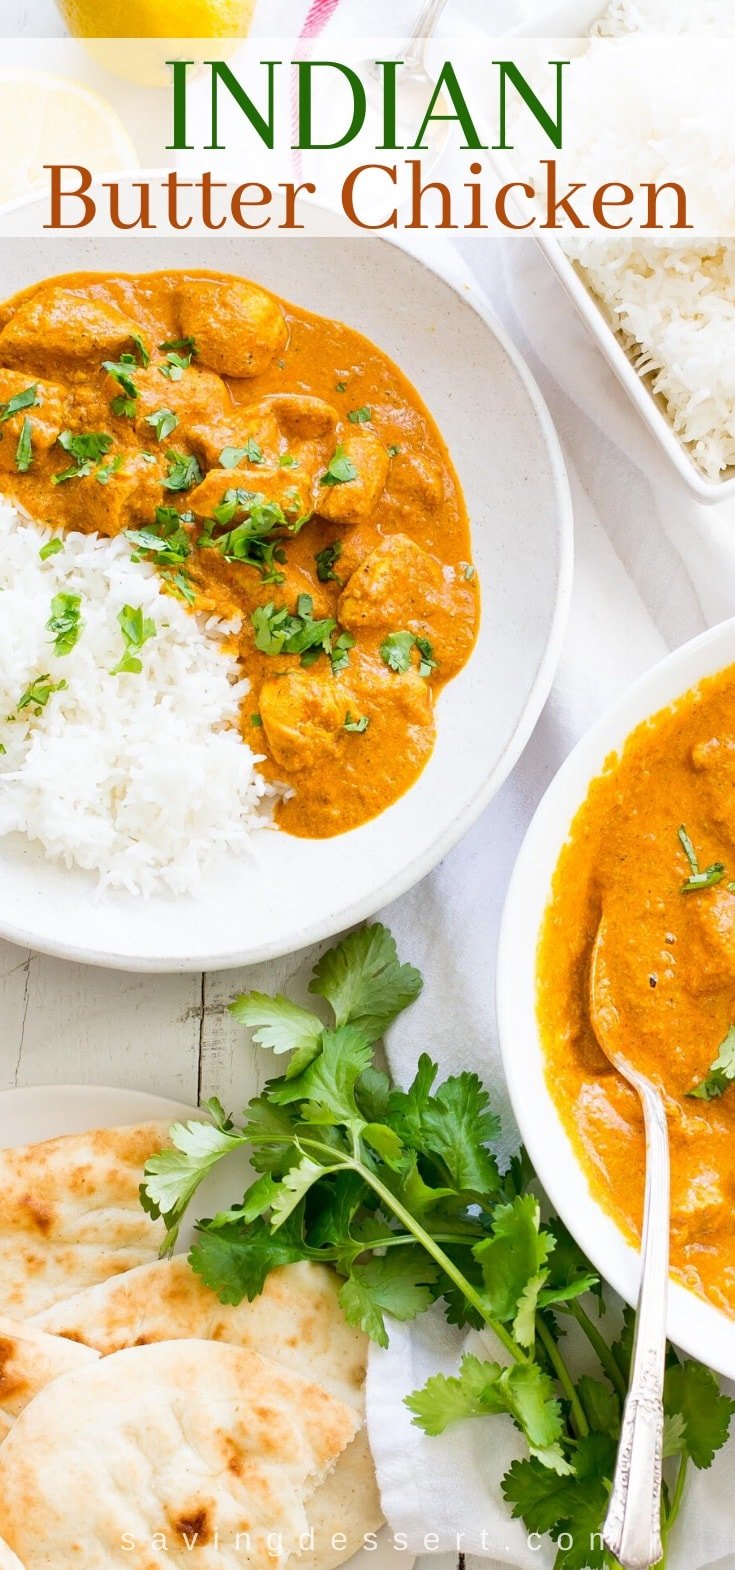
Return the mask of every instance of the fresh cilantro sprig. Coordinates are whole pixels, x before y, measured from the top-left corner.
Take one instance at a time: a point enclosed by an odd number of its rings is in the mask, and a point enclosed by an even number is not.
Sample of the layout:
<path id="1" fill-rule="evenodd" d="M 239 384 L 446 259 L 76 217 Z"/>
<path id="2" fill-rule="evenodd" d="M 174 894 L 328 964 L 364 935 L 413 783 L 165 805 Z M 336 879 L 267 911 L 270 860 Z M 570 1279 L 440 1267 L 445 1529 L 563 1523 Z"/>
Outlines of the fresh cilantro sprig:
<path id="1" fill-rule="evenodd" d="M 161 566 L 179 566 L 190 556 L 192 548 L 187 526 L 194 524 L 193 513 L 179 513 L 174 507 L 158 506 L 155 512 L 155 522 L 137 530 L 124 530 L 125 537 L 134 548 L 132 559 L 136 561 L 142 558 Z"/>
<path id="2" fill-rule="evenodd" d="M 411 657 L 413 649 L 417 650 L 419 657 L 418 671 L 421 676 L 427 678 L 438 668 L 438 662 L 435 658 L 433 648 L 429 640 L 422 636 L 417 636 L 408 631 L 396 631 L 388 634 L 380 646 L 380 654 L 384 663 L 395 673 L 406 673 L 411 667 Z"/>
<path id="3" fill-rule="evenodd" d="M 467 1355 L 454 1376 L 436 1375 L 406 1400 L 415 1422 L 430 1436 L 466 1419 L 508 1416 L 525 1438 L 528 1456 L 513 1463 L 503 1480 L 504 1497 L 531 1533 L 548 1534 L 558 1545 L 557 1570 L 612 1570 L 614 1562 L 600 1545 L 631 1362 L 635 1315 L 626 1310 L 621 1334 L 611 1346 L 599 1327 L 605 1297 L 600 1280 L 559 1220 L 544 1222 L 532 1168 L 522 1151 L 502 1173 L 491 1147 L 500 1129 L 480 1080 L 469 1071 L 438 1082 L 438 1067 L 422 1054 L 412 1085 L 398 1089 L 374 1059 L 382 1032 L 416 999 L 423 983 L 416 969 L 400 963 L 390 932 L 378 924 L 351 934 L 319 959 L 309 989 L 321 1002 L 318 1012 L 281 996 L 250 993 L 236 1000 L 231 1011 L 263 1049 L 289 1056 L 284 1073 L 268 1082 L 237 1127 L 216 1102 L 208 1105 L 212 1122 L 173 1127 L 171 1148 L 150 1159 L 145 1170 L 141 1199 L 151 1215 L 165 1218 L 170 1249 L 198 1186 L 220 1159 L 236 1150 L 249 1155 L 251 1182 L 231 1209 L 199 1223 L 190 1259 L 193 1269 L 225 1304 L 256 1298 L 273 1268 L 303 1259 L 329 1264 L 341 1279 L 340 1300 L 346 1319 L 385 1347 L 391 1320 L 409 1321 L 440 1300 L 450 1322 L 494 1333 L 490 1356 Z M 662 1527 L 667 1544 L 682 1501 L 688 1466 L 707 1468 L 727 1438 L 735 1404 L 720 1394 L 715 1375 L 669 1351 L 666 1381 L 666 1466 Z M 565 1319 L 587 1340 L 598 1369 L 573 1379 L 562 1346 Z"/>

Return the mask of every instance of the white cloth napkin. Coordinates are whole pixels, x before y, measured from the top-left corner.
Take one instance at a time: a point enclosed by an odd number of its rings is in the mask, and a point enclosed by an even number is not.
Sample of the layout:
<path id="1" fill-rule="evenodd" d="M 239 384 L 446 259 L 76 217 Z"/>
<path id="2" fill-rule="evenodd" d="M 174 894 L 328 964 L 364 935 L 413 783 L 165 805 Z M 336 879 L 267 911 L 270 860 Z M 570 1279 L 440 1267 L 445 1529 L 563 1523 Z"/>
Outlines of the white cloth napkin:
<path id="1" fill-rule="evenodd" d="M 500 918 L 514 859 L 534 809 L 563 759 L 594 718 L 632 679 L 667 651 L 735 611 L 735 504 L 707 508 L 690 499 L 625 396 L 533 241 L 465 242 L 462 258 L 536 373 L 548 402 L 569 464 L 575 507 L 576 571 L 569 631 L 551 697 L 519 766 L 466 839 L 422 884 L 381 914 L 396 936 L 400 953 L 421 968 L 427 981 L 420 1001 L 392 1030 L 387 1044 L 392 1071 L 401 1082 L 410 1081 L 419 1052 L 426 1049 L 439 1064 L 442 1075 L 471 1067 L 489 1085 L 509 1149 L 517 1139 L 499 1059 L 492 980 Z M 372 1353 L 367 1393 L 370 1430 L 387 1518 L 416 1551 L 459 1548 L 523 1570 L 550 1570 L 555 1552 L 549 1542 L 528 1541 L 523 1524 L 511 1521 L 498 1484 L 508 1465 L 524 1448 L 509 1418 L 474 1420 L 453 1428 L 442 1439 L 426 1438 L 411 1422 L 402 1400 L 434 1371 L 455 1372 L 462 1353 L 475 1339 L 449 1328 L 438 1309 L 411 1326 L 393 1326 L 390 1349 Z M 708 1473 L 692 1473 L 670 1552 L 670 1570 L 735 1570 L 735 1492 L 731 1485 L 735 1440 L 731 1440 Z M 533 10 L 541 30 L 545 5 L 537 0 Z M 518 21 L 519 11 L 505 8 L 506 26 Z"/>

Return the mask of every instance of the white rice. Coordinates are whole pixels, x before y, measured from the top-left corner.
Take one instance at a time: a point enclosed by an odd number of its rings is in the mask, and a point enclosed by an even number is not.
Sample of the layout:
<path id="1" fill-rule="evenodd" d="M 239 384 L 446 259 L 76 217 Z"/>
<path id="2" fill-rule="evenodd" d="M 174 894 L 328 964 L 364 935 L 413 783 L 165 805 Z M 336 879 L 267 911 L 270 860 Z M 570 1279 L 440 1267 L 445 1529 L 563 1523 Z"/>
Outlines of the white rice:
<path id="1" fill-rule="evenodd" d="M 201 627 L 182 602 L 163 591 L 154 568 L 132 561 L 128 543 L 75 533 L 63 535 L 63 550 L 42 562 L 38 550 L 51 536 L 0 499 L 0 744 L 0 835 L 18 832 L 41 844 L 50 858 L 97 873 L 102 886 L 148 895 L 164 888 L 179 894 L 196 889 L 203 871 L 222 857 L 244 854 L 253 832 L 269 825 L 276 791 L 257 774 L 258 758 L 236 731 L 240 704 L 248 689 L 235 661 L 221 649 L 222 624 Z M 140 650 L 143 672 L 111 675 L 124 650 L 117 614 L 128 603 L 155 621 L 156 633 Z M 47 627 L 52 597 L 61 592 L 80 594 L 83 630 L 69 655 L 55 656 Z M 38 714 L 29 706 L 18 712 L 18 701 L 34 680 L 46 674 L 67 688 L 52 694 Z"/>
<path id="2" fill-rule="evenodd" d="M 577 263 L 584 280 L 609 313 L 613 327 L 641 376 L 648 377 L 653 391 L 663 399 L 676 433 L 704 475 L 715 480 L 735 465 L 735 243 L 730 240 L 695 239 L 679 244 L 642 238 L 564 241 L 564 249 Z M 735 0 L 614 0 L 592 31 L 601 36 L 615 36 L 630 32 L 735 36 Z M 717 181 L 730 178 L 732 158 L 720 144 L 732 116 L 717 113 L 680 127 L 681 155 L 689 158 L 689 181 L 692 189 L 711 180 L 717 207 Z M 640 151 L 640 136 L 649 144 L 651 139 L 641 127 L 630 131 L 630 159 Z M 667 156 L 674 167 L 675 131 L 670 139 Z M 659 125 L 661 146 L 668 145 Z"/>

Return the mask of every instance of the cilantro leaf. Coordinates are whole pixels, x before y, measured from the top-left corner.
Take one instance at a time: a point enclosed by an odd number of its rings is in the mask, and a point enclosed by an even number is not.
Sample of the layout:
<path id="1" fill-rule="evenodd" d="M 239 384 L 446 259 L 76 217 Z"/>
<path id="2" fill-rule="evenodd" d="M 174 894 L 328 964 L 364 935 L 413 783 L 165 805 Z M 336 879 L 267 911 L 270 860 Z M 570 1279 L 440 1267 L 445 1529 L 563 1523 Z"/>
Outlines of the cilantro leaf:
<path id="1" fill-rule="evenodd" d="M 22 423 L 15 454 L 15 461 L 16 469 L 21 473 L 28 473 L 33 463 L 33 422 L 27 415 Z"/>
<path id="2" fill-rule="evenodd" d="M 284 1174 L 273 1197 L 271 1225 L 275 1231 L 285 1222 L 301 1203 L 309 1191 L 325 1174 L 324 1166 L 305 1154 L 299 1162 L 290 1167 Z"/>
<path id="3" fill-rule="evenodd" d="M 713 863 L 705 869 L 700 870 L 697 856 L 694 847 L 684 825 L 679 828 L 678 836 L 690 867 L 690 875 L 681 887 L 681 894 L 695 893 L 717 885 L 726 876 L 726 869 L 724 864 L 720 862 Z"/>
<path id="4" fill-rule="evenodd" d="M 36 406 L 39 404 L 37 383 L 14 395 L 4 403 L 0 403 L 0 424 L 7 422 L 14 414 Z"/>
<path id="5" fill-rule="evenodd" d="M 63 542 L 58 536 L 54 536 L 47 541 L 39 550 L 39 559 L 46 560 L 64 550 Z"/>
<path id="6" fill-rule="evenodd" d="M 735 1413 L 735 1402 L 720 1394 L 717 1377 L 708 1369 L 692 1360 L 669 1367 L 666 1372 L 664 1390 L 664 1407 L 669 1418 L 678 1414 L 683 1418 L 686 1452 L 698 1469 L 709 1469 L 716 1453 L 726 1443 L 732 1418 Z"/>
<path id="7" fill-rule="evenodd" d="M 130 673 L 139 674 L 142 670 L 142 663 L 135 651 L 139 651 L 145 643 L 156 635 L 156 624 L 152 619 L 144 617 L 142 608 L 125 605 L 119 613 L 117 618 L 121 629 L 124 645 L 124 652 L 118 664 L 112 669 L 111 674 Z"/>
<path id="8" fill-rule="evenodd" d="M 201 1230 L 188 1256 L 194 1271 L 225 1305 L 237 1306 L 244 1300 L 253 1301 L 261 1292 L 267 1277 L 273 1269 L 300 1261 L 304 1256 L 304 1248 L 297 1220 L 292 1216 L 277 1232 L 273 1232 L 269 1224 L 260 1218 L 246 1225 L 241 1222 L 232 1223 L 213 1230 Z"/>
<path id="9" fill-rule="evenodd" d="M 30 706 L 38 717 L 52 695 L 67 688 L 67 683 L 64 679 L 55 683 L 50 679 L 50 674 L 46 673 L 35 678 L 20 698 L 17 705 L 18 713 Z"/>
<path id="10" fill-rule="evenodd" d="M 323 583 L 333 581 L 340 585 L 342 581 L 334 571 L 334 567 L 343 550 L 343 542 L 338 539 L 315 554 L 315 559 L 318 580 Z"/>
<path id="11" fill-rule="evenodd" d="M 474 1246 L 473 1251 L 483 1270 L 485 1290 L 494 1315 L 503 1323 L 513 1321 L 514 1334 L 522 1346 L 533 1346 L 535 1314 L 539 1292 L 547 1278 L 546 1262 L 555 1244 L 551 1235 L 540 1230 L 540 1202 L 531 1194 L 526 1194 L 495 1210 L 491 1237 Z"/>
<path id="12" fill-rule="evenodd" d="M 409 1247 L 392 1248 L 383 1256 L 375 1255 L 367 1263 L 354 1265 L 340 1292 L 339 1299 L 348 1323 L 363 1330 L 381 1346 L 387 1347 L 389 1339 L 384 1317 L 386 1313 L 401 1322 L 410 1321 L 430 1306 L 434 1296 L 431 1289 L 439 1273 L 433 1262 Z"/>
<path id="13" fill-rule="evenodd" d="M 396 673 L 404 673 L 409 670 L 411 661 L 410 657 L 415 641 L 412 633 L 405 631 L 389 634 L 380 646 L 380 655 L 386 665 Z"/>
<path id="14" fill-rule="evenodd" d="M 169 451 L 167 455 L 168 463 L 168 472 L 166 477 L 162 482 L 163 488 L 173 492 L 179 492 L 188 490 L 200 483 L 203 477 L 198 461 L 194 456 L 176 451 Z"/>
<path id="15" fill-rule="evenodd" d="M 320 485 L 324 487 L 331 487 L 351 482 L 359 478 L 359 471 L 354 463 L 347 454 L 344 446 L 338 445 L 325 471 L 320 478 Z"/>
<path id="16" fill-rule="evenodd" d="M 81 595 L 72 593 L 59 593 L 51 599 L 51 615 L 45 626 L 53 635 L 53 651 L 58 656 L 68 655 L 76 644 L 84 624 L 81 619 Z"/>
<path id="17" fill-rule="evenodd" d="M 325 953 L 315 967 L 309 990 L 325 998 L 333 1008 L 337 1025 L 348 1023 L 359 1024 L 370 1040 L 377 1040 L 388 1026 L 418 997 L 423 985 L 421 976 L 412 966 L 399 963 L 394 938 L 383 925 L 377 923 L 350 934 L 335 947 Z"/>
<path id="18" fill-rule="evenodd" d="M 693 1099 L 711 1100 L 721 1097 L 735 1078 L 735 1025 L 731 1025 L 705 1078 L 686 1094 Z"/>
<path id="19" fill-rule="evenodd" d="M 369 423 L 372 419 L 372 408 L 366 405 L 348 412 L 348 420 L 354 424 L 358 424 Z"/>
<path id="20" fill-rule="evenodd" d="M 508 1368 L 467 1354 L 463 1357 L 458 1376 L 433 1375 L 421 1390 L 408 1397 L 406 1403 L 417 1425 L 429 1435 L 440 1435 L 451 1423 L 464 1418 L 507 1413 L 512 1416 L 527 1438 L 531 1451 L 543 1464 L 561 1476 L 572 1472 L 560 1446 L 563 1429 L 560 1405 L 555 1397 L 553 1381 L 535 1364 L 516 1364 Z"/>
<path id="21" fill-rule="evenodd" d="M 349 1024 L 333 1030 L 325 1029 L 322 1035 L 322 1052 L 298 1076 L 283 1081 L 276 1089 L 269 1086 L 271 1100 L 282 1106 L 302 1099 L 309 1104 L 309 1121 L 317 1108 L 317 1120 L 363 1126 L 364 1122 L 355 1098 L 355 1090 L 361 1075 L 372 1061 L 371 1048 L 359 1026 Z"/>
<path id="22" fill-rule="evenodd" d="M 185 1124 L 174 1124 L 169 1132 L 173 1148 L 167 1148 L 152 1156 L 146 1163 L 141 1191 L 141 1201 L 148 1214 L 164 1220 L 168 1231 L 164 1246 L 168 1251 L 176 1241 L 181 1221 L 194 1194 L 213 1166 L 225 1155 L 244 1144 L 243 1137 L 236 1132 L 230 1132 L 206 1122 L 193 1120 Z"/>
<path id="23" fill-rule="evenodd" d="M 432 1157 L 455 1189 L 479 1196 L 497 1193 L 500 1186 L 499 1172 L 493 1156 L 483 1147 L 499 1133 L 499 1122 L 490 1109 L 489 1097 L 477 1076 L 469 1072 L 451 1077 L 438 1087 L 435 1095 L 431 1094 L 438 1070 L 425 1053 L 419 1057 L 416 1078 L 407 1092 L 393 1091 L 390 1098 L 391 1116 L 404 1142 L 418 1152 Z"/>
<path id="24" fill-rule="evenodd" d="M 113 437 L 106 433 L 95 432 L 81 433 L 74 433 L 69 430 L 63 430 L 57 439 L 60 446 L 74 459 L 74 463 L 68 468 L 52 477 L 52 484 L 57 485 L 72 479 L 85 477 L 92 473 L 95 466 L 100 464 L 113 444 Z"/>
<path id="25" fill-rule="evenodd" d="M 285 1072 L 290 1079 L 307 1067 L 320 1050 L 323 1027 L 321 1020 L 313 1013 L 300 1007 L 281 995 L 271 997 L 255 991 L 236 998 L 229 1007 L 230 1013 L 243 1025 L 252 1031 L 254 1042 L 277 1053 L 291 1052 L 295 1054 Z"/>
<path id="26" fill-rule="evenodd" d="M 229 469 L 237 468 L 243 461 L 253 465 L 261 465 L 265 461 L 262 447 L 254 439 L 249 438 L 243 447 L 227 446 L 220 452 L 219 463 L 222 468 Z"/>
<path id="27" fill-rule="evenodd" d="M 152 427 L 159 442 L 165 440 L 177 427 L 179 423 L 178 416 L 168 408 L 159 408 L 146 417 L 146 423 Z"/>
<path id="28" fill-rule="evenodd" d="M 103 369 L 121 389 L 121 394 L 113 399 L 111 406 L 113 413 L 130 417 L 134 417 L 139 396 L 138 389 L 130 372 L 136 369 L 137 363 L 135 356 L 130 354 L 122 354 L 119 362 L 109 361 L 103 362 Z"/>

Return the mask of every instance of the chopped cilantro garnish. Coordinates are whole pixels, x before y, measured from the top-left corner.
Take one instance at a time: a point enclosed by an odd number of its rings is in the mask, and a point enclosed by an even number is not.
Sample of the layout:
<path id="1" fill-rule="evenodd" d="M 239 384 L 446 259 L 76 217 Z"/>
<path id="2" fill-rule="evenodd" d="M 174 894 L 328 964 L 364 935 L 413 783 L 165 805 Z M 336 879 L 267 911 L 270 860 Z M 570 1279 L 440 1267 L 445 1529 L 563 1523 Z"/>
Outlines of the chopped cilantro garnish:
<path id="1" fill-rule="evenodd" d="M 108 464 L 96 469 L 94 477 L 99 484 L 106 485 L 112 476 L 120 470 L 123 464 L 123 459 L 122 455 L 115 455 Z"/>
<path id="2" fill-rule="evenodd" d="M 461 560 L 458 565 L 464 579 L 469 582 L 474 579 L 476 571 L 475 567 L 470 563 Z"/>
<path id="3" fill-rule="evenodd" d="M 721 1097 L 735 1078 L 735 1026 L 730 1026 L 705 1079 L 687 1093 L 689 1097 L 696 1099 L 711 1100 Z"/>
<path id="4" fill-rule="evenodd" d="M 0 424 L 5 423 L 15 414 L 29 408 L 37 406 L 39 402 L 37 394 L 38 390 L 36 383 L 23 391 L 14 395 L 8 400 L 0 405 Z"/>
<path id="5" fill-rule="evenodd" d="M 138 657 L 138 653 L 146 642 L 155 636 L 157 630 L 154 620 L 144 617 L 142 608 L 125 605 L 117 615 L 122 634 L 124 646 L 124 652 L 118 664 L 111 670 L 110 674 L 131 673 L 139 674 L 142 670 L 142 661 Z"/>
<path id="6" fill-rule="evenodd" d="M 358 733 L 364 733 L 367 729 L 369 725 L 369 719 L 366 715 L 358 718 L 353 717 L 350 711 L 347 710 L 343 727 L 347 732 Z"/>
<path id="7" fill-rule="evenodd" d="M 410 632 L 396 632 L 388 635 L 380 647 L 380 655 L 386 665 L 393 671 L 397 673 L 405 673 L 409 668 L 411 662 L 410 658 L 415 639 Z"/>
<path id="8" fill-rule="evenodd" d="M 315 554 L 318 581 L 325 583 L 331 581 L 341 584 L 342 581 L 334 571 L 335 564 L 343 552 L 343 542 L 338 539 Z"/>
<path id="9" fill-rule="evenodd" d="M 169 566 L 184 562 L 191 553 L 191 541 L 185 525 L 193 524 L 193 515 L 189 513 L 180 514 L 174 507 L 157 507 L 154 523 L 138 530 L 125 530 L 125 537 L 134 547 L 133 561 L 143 557 L 153 561 L 156 565 Z"/>
<path id="10" fill-rule="evenodd" d="M 25 416 L 22 424 L 15 455 L 15 462 L 18 472 L 25 473 L 30 469 L 33 462 L 32 432 L 33 428 L 32 421 L 29 416 Z"/>
<path id="11" fill-rule="evenodd" d="M 278 461 L 279 468 L 297 468 L 299 465 L 299 461 L 294 455 L 289 452 L 285 452 L 279 456 Z"/>
<path id="12" fill-rule="evenodd" d="M 261 447 L 254 439 L 249 438 L 246 444 L 241 447 L 229 446 L 224 448 L 220 454 L 219 460 L 220 466 L 226 469 L 231 469 L 235 468 L 244 461 L 250 464 L 259 465 L 264 462 L 264 455 Z"/>
<path id="13" fill-rule="evenodd" d="M 351 423 L 356 424 L 369 423 L 372 419 L 372 410 L 370 406 L 364 405 L 359 408 L 349 411 L 348 415 L 348 419 Z"/>
<path id="14" fill-rule="evenodd" d="M 262 728 L 263 722 L 260 713 L 255 712 L 250 715 L 250 723 L 257 728 Z"/>
<path id="15" fill-rule="evenodd" d="M 175 451 L 168 451 L 167 456 L 169 468 L 167 476 L 162 482 L 163 488 L 173 492 L 179 492 L 188 490 L 200 483 L 203 477 L 198 461 L 194 456 Z"/>
<path id="16" fill-rule="evenodd" d="M 393 458 L 398 455 L 401 451 L 401 447 L 397 444 L 390 444 L 387 449 L 389 457 Z"/>
<path id="17" fill-rule="evenodd" d="M 171 593 L 185 601 L 190 606 L 196 602 L 196 593 L 186 572 L 179 570 L 175 571 L 165 571 L 161 573 L 161 577 Z"/>
<path id="18" fill-rule="evenodd" d="M 52 484 L 57 485 L 73 479 L 86 477 L 94 471 L 96 465 L 100 464 L 113 445 L 113 437 L 106 433 L 93 432 L 83 433 L 74 433 L 66 429 L 58 436 L 58 443 L 75 461 L 70 467 L 52 477 Z"/>
<path id="19" fill-rule="evenodd" d="M 341 380 L 336 382 L 335 387 L 335 391 L 341 394 L 345 393 L 347 389 L 347 381 Z"/>
<path id="20" fill-rule="evenodd" d="M 184 351 L 191 357 L 196 356 L 198 352 L 194 338 L 189 336 L 177 339 L 165 341 L 158 345 L 159 350 L 164 353 L 168 351 Z"/>
<path id="21" fill-rule="evenodd" d="M 17 707 L 19 712 L 29 707 L 34 709 L 35 715 L 39 715 L 48 702 L 51 695 L 67 688 L 67 683 L 64 679 L 54 683 L 48 673 L 36 677 L 19 699 Z"/>
<path id="22" fill-rule="evenodd" d="M 255 647 L 263 653 L 276 656 L 284 654 L 305 656 L 313 652 L 316 658 L 322 652 L 331 653 L 333 635 L 338 624 L 331 618 L 313 620 L 313 601 L 309 595 L 303 594 L 297 600 L 295 613 L 291 614 L 285 606 L 278 607 L 272 602 L 256 608 L 250 616 L 255 636 Z M 306 664 L 313 663 L 307 659 Z"/>
<path id="23" fill-rule="evenodd" d="M 419 674 L 427 678 L 438 666 L 429 640 L 406 631 L 399 631 L 388 635 L 380 647 L 380 655 L 386 665 L 395 673 L 405 673 L 411 667 L 411 653 L 415 646 L 419 655 Z"/>
<path id="24" fill-rule="evenodd" d="M 333 486 L 348 483 L 355 480 L 359 477 L 359 471 L 353 462 L 347 455 L 343 446 L 339 444 L 326 470 L 320 477 L 320 485 L 325 486 Z"/>
<path id="25" fill-rule="evenodd" d="M 61 592 L 53 597 L 51 603 L 51 615 L 45 628 L 52 633 L 53 653 L 58 656 L 68 655 L 76 645 L 84 624 L 81 618 L 81 595 L 74 593 Z"/>
<path id="26" fill-rule="evenodd" d="M 171 350 L 166 356 L 166 362 L 158 367 L 160 374 L 172 382 L 177 382 L 181 380 L 184 372 L 191 365 L 192 353 L 183 355 Z"/>
<path id="27" fill-rule="evenodd" d="M 131 372 L 137 368 L 136 356 L 129 354 L 122 354 L 118 362 L 108 361 L 103 362 L 103 368 L 122 390 L 122 394 L 112 399 L 111 408 L 114 414 L 130 418 L 134 417 L 139 393 Z"/>
<path id="28" fill-rule="evenodd" d="M 178 416 L 168 408 L 161 408 L 146 416 L 146 423 L 152 427 L 159 442 L 165 440 L 177 427 L 179 423 Z"/>
<path id="29" fill-rule="evenodd" d="M 140 335 L 132 332 L 131 337 L 140 365 L 144 369 L 148 367 L 150 363 L 150 354 L 143 341 Z"/>
<path id="30" fill-rule="evenodd" d="M 53 537 L 44 544 L 39 550 L 39 556 L 41 560 L 45 560 L 53 556 L 62 551 L 64 547 L 61 539 L 57 537 Z"/>
<path id="31" fill-rule="evenodd" d="M 700 870 L 697 856 L 690 838 L 684 826 L 680 826 L 678 837 L 687 858 L 690 869 L 690 875 L 681 887 L 681 894 L 687 894 L 697 892 L 713 887 L 722 881 L 726 874 L 726 866 L 720 862 L 713 863 L 705 869 Z"/>
<path id="32" fill-rule="evenodd" d="M 355 644 L 355 637 L 351 632 L 343 631 L 332 643 L 330 655 L 332 674 L 336 675 L 349 665 L 349 653 Z"/>

